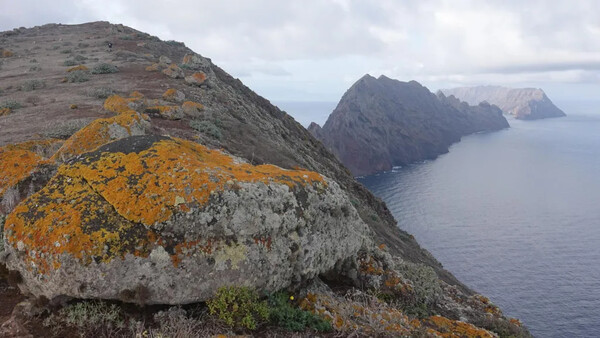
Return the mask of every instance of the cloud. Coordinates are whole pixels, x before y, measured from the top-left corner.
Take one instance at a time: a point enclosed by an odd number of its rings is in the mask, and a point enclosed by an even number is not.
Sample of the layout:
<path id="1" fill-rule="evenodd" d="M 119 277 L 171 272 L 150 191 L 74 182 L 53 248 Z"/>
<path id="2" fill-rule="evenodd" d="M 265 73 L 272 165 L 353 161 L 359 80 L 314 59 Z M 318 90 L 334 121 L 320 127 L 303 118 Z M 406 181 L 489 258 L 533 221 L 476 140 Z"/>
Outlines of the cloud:
<path id="1" fill-rule="evenodd" d="M 258 88 L 272 88 L 268 81 L 299 86 L 308 82 L 314 83 L 316 93 L 323 82 L 322 92 L 341 94 L 348 84 L 343 79 L 358 78 L 367 72 L 379 72 L 404 80 L 415 79 L 436 85 L 451 78 L 456 82 L 491 81 L 531 82 L 562 81 L 591 83 L 600 77 L 600 2 L 595 0 L 562 1 L 540 0 L 429 0 L 407 1 L 383 0 L 372 2 L 357 0 L 321 0 L 291 1 L 269 0 L 248 1 L 242 0 L 206 1 L 180 0 L 176 3 L 156 0 L 139 1 L 93 0 L 40 2 L 29 0 L 1 0 L 0 29 L 38 25 L 51 22 L 72 23 L 101 20 L 124 24 L 160 37 L 182 41 L 199 53 L 208 57 L 234 75 Z M 340 81 L 331 88 L 333 76 Z"/>

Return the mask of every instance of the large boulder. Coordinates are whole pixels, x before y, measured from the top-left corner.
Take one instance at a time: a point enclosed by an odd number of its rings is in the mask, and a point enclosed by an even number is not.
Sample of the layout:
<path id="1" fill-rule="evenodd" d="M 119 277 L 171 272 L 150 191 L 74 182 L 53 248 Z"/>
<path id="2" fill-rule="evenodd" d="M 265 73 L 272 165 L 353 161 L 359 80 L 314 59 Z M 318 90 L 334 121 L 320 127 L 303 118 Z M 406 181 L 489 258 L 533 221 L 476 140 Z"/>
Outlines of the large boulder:
<path id="1" fill-rule="evenodd" d="M 35 296 L 114 299 L 151 304 L 182 304 L 207 300 L 223 285 L 240 285 L 252 287 L 264 293 L 295 285 L 339 267 L 369 241 L 369 232 L 343 190 L 333 181 L 316 173 L 304 170 L 287 170 L 271 165 L 254 166 L 228 155 L 192 142 L 159 136 L 145 135 L 121 139 L 79 156 L 61 165 L 46 186 L 18 205 L 7 218 L 5 226 L 6 251 L 4 261 L 9 269 L 19 271 L 22 276 L 21 289 Z"/>

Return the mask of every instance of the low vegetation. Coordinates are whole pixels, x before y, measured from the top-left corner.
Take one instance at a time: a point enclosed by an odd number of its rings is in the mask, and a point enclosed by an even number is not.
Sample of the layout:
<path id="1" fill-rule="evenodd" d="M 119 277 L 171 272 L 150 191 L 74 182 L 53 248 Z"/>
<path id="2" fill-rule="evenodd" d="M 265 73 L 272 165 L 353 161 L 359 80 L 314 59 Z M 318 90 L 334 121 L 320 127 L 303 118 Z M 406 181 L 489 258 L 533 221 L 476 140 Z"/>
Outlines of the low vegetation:
<path id="1" fill-rule="evenodd" d="M 7 100 L 0 102 L 0 108 L 8 108 L 12 110 L 18 109 L 22 107 L 22 105 L 18 102 L 14 100 Z"/>
<path id="2" fill-rule="evenodd" d="M 42 133 L 45 136 L 49 138 L 64 139 L 68 138 L 87 125 L 93 121 L 93 118 L 82 118 L 69 120 L 63 122 L 57 123 L 46 128 Z M 75 108 L 70 109 L 76 109 L 76 105 Z"/>
<path id="3" fill-rule="evenodd" d="M 106 63 L 102 63 L 93 67 L 92 71 L 90 72 L 93 74 L 104 74 L 115 73 L 119 72 L 119 70 L 116 66 Z"/>
<path id="4" fill-rule="evenodd" d="M 23 91 L 31 91 L 44 88 L 46 86 L 45 81 L 36 79 L 31 79 L 33 80 L 28 80 L 24 82 L 21 88 Z"/>
<path id="5" fill-rule="evenodd" d="M 63 62 L 63 66 L 71 67 L 72 66 L 76 66 L 77 64 L 78 63 L 74 60 L 68 59 Z"/>
<path id="6" fill-rule="evenodd" d="M 258 293 L 246 287 L 224 287 L 219 289 L 216 296 L 207 302 L 210 314 L 215 315 L 227 325 L 236 328 L 243 328 L 252 330 L 256 329 L 259 324 L 265 321 L 269 318 L 269 311 L 266 301 L 259 301 Z"/>
<path id="7" fill-rule="evenodd" d="M 86 93 L 87 96 L 100 99 L 105 99 L 116 93 L 113 89 L 106 87 L 96 87 L 98 88 L 93 88 L 89 89 Z"/>
<path id="8" fill-rule="evenodd" d="M 81 70 L 76 70 L 78 71 L 73 71 L 68 73 L 67 77 L 67 81 L 71 83 L 79 83 L 89 81 L 90 77 L 89 76 L 89 72 Z"/>
<path id="9" fill-rule="evenodd" d="M 270 296 L 268 300 L 269 312 L 269 322 L 273 325 L 283 328 L 288 331 L 301 332 L 310 329 L 320 332 L 328 332 L 332 330 L 332 327 L 330 322 L 308 311 L 303 310 L 293 303 L 294 299 L 284 292 L 280 292 Z"/>
<path id="10" fill-rule="evenodd" d="M 104 337 L 111 337 L 126 333 L 126 331 L 131 329 L 127 327 L 124 314 L 120 308 L 115 304 L 110 304 L 99 301 L 85 301 L 68 305 L 60 310 L 56 313 L 51 315 L 44 320 L 44 326 L 51 328 L 56 336 L 60 334 L 58 333 L 66 327 L 76 328 L 81 337 L 89 337 L 93 336 Z"/>
<path id="11" fill-rule="evenodd" d="M 218 122 L 214 122 L 207 120 L 191 120 L 189 123 L 190 127 L 202 133 L 210 136 L 216 139 L 221 139 L 222 137 L 221 129 L 217 125 Z"/>

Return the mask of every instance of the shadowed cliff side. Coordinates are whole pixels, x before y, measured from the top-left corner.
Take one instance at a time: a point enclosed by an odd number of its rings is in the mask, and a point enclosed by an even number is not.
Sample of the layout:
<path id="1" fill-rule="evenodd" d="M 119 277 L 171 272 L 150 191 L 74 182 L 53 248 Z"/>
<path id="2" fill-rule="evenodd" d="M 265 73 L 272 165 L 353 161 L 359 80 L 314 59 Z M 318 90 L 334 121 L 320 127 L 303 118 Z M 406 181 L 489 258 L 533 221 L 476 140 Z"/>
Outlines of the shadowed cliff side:
<path id="1" fill-rule="evenodd" d="M 308 130 L 318 138 L 351 170 L 354 175 L 365 175 L 388 170 L 395 166 L 433 158 L 448 151 L 448 147 L 453 143 L 459 141 L 462 136 L 477 132 L 498 130 L 509 127 L 499 108 L 485 103 L 475 107 L 464 104 L 452 97 L 437 96 L 415 81 L 402 82 L 382 76 L 377 79 L 369 75 L 365 75 L 346 92 L 322 128 L 312 123 Z"/>

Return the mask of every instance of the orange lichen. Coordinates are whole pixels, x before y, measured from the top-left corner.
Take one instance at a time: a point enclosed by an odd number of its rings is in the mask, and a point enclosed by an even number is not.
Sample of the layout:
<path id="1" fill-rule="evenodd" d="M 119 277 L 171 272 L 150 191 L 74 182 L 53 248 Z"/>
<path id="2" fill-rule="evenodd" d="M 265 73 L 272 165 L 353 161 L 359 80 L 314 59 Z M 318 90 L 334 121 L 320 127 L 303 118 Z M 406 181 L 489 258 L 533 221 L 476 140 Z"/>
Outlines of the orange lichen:
<path id="1" fill-rule="evenodd" d="M 471 324 L 460 321 L 453 320 L 440 316 L 435 315 L 428 318 L 424 323 L 430 327 L 428 331 L 431 334 L 446 338 L 492 338 L 495 336 L 485 329 L 479 328 Z"/>
<path id="2" fill-rule="evenodd" d="M 45 157 L 45 153 L 51 148 L 59 144 L 60 140 L 50 139 L 51 140 L 34 141 L 30 141 L 18 144 L 0 147 L 0 197 L 5 189 L 13 186 L 31 174 L 31 172 L 43 164 L 49 163 Z"/>
<path id="3" fill-rule="evenodd" d="M 61 266 L 55 255 L 67 253 L 80 260 L 85 264 L 90 263 L 93 257 L 99 257 L 106 261 L 123 252 L 123 247 L 134 247 L 139 246 L 134 236 L 121 236 L 136 226 L 115 213 L 111 205 L 94 192 L 92 188 L 81 178 L 66 176 L 59 172 L 44 188 L 16 207 L 14 211 L 8 216 L 5 227 L 8 231 L 7 241 L 13 245 L 21 245 L 28 249 L 27 259 L 39 273 L 44 273 Z"/>
<path id="4" fill-rule="evenodd" d="M 62 161 L 70 158 L 93 150 L 113 140 L 110 131 L 111 126 L 118 126 L 126 129 L 129 134 L 131 134 L 131 128 L 135 125 L 142 125 L 143 121 L 148 119 L 133 111 L 131 111 L 109 118 L 96 120 L 77 132 L 69 138 L 50 160 L 56 161 Z"/>
<path id="5" fill-rule="evenodd" d="M 172 112 L 178 109 L 178 107 L 176 106 L 156 105 L 158 106 L 150 106 L 145 109 L 145 112 L 153 113 L 157 113 L 161 115 L 164 115 L 165 113 Z"/>
<path id="6" fill-rule="evenodd" d="M 95 261 L 107 262 L 117 257 L 123 257 L 128 254 L 147 257 L 156 245 L 174 248 L 170 253 L 173 264 L 178 267 L 183 256 L 198 252 L 210 255 L 217 245 L 210 240 L 199 240 L 179 241 L 169 236 L 163 239 L 153 226 L 158 222 L 166 221 L 175 213 L 206 204 L 212 194 L 228 189 L 231 181 L 273 183 L 285 184 L 292 188 L 310 184 L 325 184 L 322 176 L 314 172 L 302 171 L 289 171 L 270 165 L 253 166 L 245 163 L 236 163 L 233 158 L 217 150 L 211 150 L 199 144 L 179 139 L 157 138 L 143 150 L 136 152 L 100 152 L 60 166 L 57 173 L 45 187 L 22 203 L 10 214 L 6 222 L 7 240 L 10 245 L 23 247 L 28 253 L 24 256 L 39 273 L 43 274 L 60 266 L 58 254 L 70 254 L 85 264 Z M 113 119 L 105 119 L 94 122 L 75 138 L 94 139 L 95 135 L 87 138 L 88 133 L 97 134 L 105 125 L 114 123 L 115 118 L 123 118 L 128 114 L 121 114 Z M 266 247 L 270 246 L 270 238 L 260 238 Z M 70 139 L 64 144 L 73 147 L 73 143 Z"/>
<path id="7" fill-rule="evenodd" d="M 187 64 L 185 65 L 192 63 L 193 54 L 188 54 L 184 55 L 183 59 L 182 64 Z"/>
<path id="8" fill-rule="evenodd" d="M 162 98 L 169 101 L 174 99 L 176 95 L 177 91 L 177 90 L 173 88 L 169 88 L 163 95 Z"/>
<path id="9" fill-rule="evenodd" d="M 147 71 L 152 72 L 159 71 L 160 67 L 161 66 L 157 63 L 155 63 L 150 66 L 148 66 L 144 69 Z"/>
<path id="10" fill-rule="evenodd" d="M 191 76 L 198 84 L 203 83 L 206 79 L 206 75 L 202 72 L 195 72 L 197 73 L 193 73 Z"/>
<path id="11" fill-rule="evenodd" d="M 150 149 L 137 153 L 106 153 L 96 162 L 89 165 L 77 164 L 72 167 L 75 175 L 84 177 L 89 184 L 107 200 L 111 202 L 119 214 L 131 221 L 150 225 L 170 219 L 176 204 L 202 205 L 207 203 L 212 191 L 223 191 L 229 179 L 243 182 L 284 183 L 292 188 L 299 184 L 312 184 L 318 182 L 324 183 L 322 176 L 314 172 L 304 171 L 290 171 L 270 165 L 253 166 L 245 163 L 236 164 L 233 158 L 219 151 L 209 149 L 196 143 L 178 139 L 168 139 L 156 143 Z M 136 176 L 135 184 L 131 184 L 130 176 Z"/>
<path id="12" fill-rule="evenodd" d="M 39 165 L 44 163 L 44 159 L 42 157 L 31 151 L 20 149 L 7 149 L 4 147 L 0 149 L 0 197 L 6 189 L 15 185 L 23 179 L 29 176 L 31 172 L 35 170 Z"/>
<path id="13" fill-rule="evenodd" d="M 8 115 L 12 113 L 12 110 L 10 108 L 6 107 L 4 108 L 0 108 L 0 116 L 3 116 Z"/>
<path id="14" fill-rule="evenodd" d="M 324 319 L 332 322 L 332 326 L 338 331 L 359 331 L 361 335 L 374 336 L 378 336 L 384 333 L 402 336 L 408 336 L 413 330 L 418 328 L 417 323 L 411 320 L 400 310 L 380 302 L 377 299 L 373 298 L 368 301 L 363 300 L 366 295 L 361 296 L 362 301 L 354 301 L 348 298 L 335 298 L 328 295 L 309 293 L 300 302 L 300 308 L 318 315 Z"/>
<path id="15" fill-rule="evenodd" d="M 196 102 L 190 101 L 186 101 L 182 104 L 182 108 L 185 110 L 190 109 L 195 109 L 198 111 L 200 111 L 204 109 L 204 106 L 201 104 Z"/>
<path id="16" fill-rule="evenodd" d="M 183 73 L 181 69 L 174 63 L 170 65 L 165 69 L 163 70 L 163 74 L 164 74 L 170 77 L 177 78 L 181 78 Z"/>
<path id="17" fill-rule="evenodd" d="M 131 97 L 129 98 L 136 99 L 141 99 L 145 97 L 141 92 L 137 91 L 132 91 L 134 92 L 131 92 L 129 96 Z"/>
<path id="18" fill-rule="evenodd" d="M 15 54 L 12 51 L 8 50 L 2 50 L 1 56 L 4 58 L 12 57 Z"/>
<path id="19" fill-rule="evenodd" d="M 518 319 L 514 318 L 510 318 L 509 321 L 512 324 L 519 327 L 522 327 L 522 322 Z"/>
<path id="20" fill-rule="evenodd" d="M 134 102 L 138 100 L 138 98 L 131 98 L 127 99 L 122 97 L 118 95 L 112 95 L 106 99 L 103 106 L 105 110 L 120 114 L 123 113 L 130 113 L 134 111 L 129 107 L 129 102 Z"/>
<path id="21" fill-rule="evenodd" d="M 72 67 L 68 69 L 67 68 L 67 72 L 80 71 L 85 71 L 89 70 L 88 67 L 87 67 L 83 65 L 79 65 L 77 66 Z"/>

